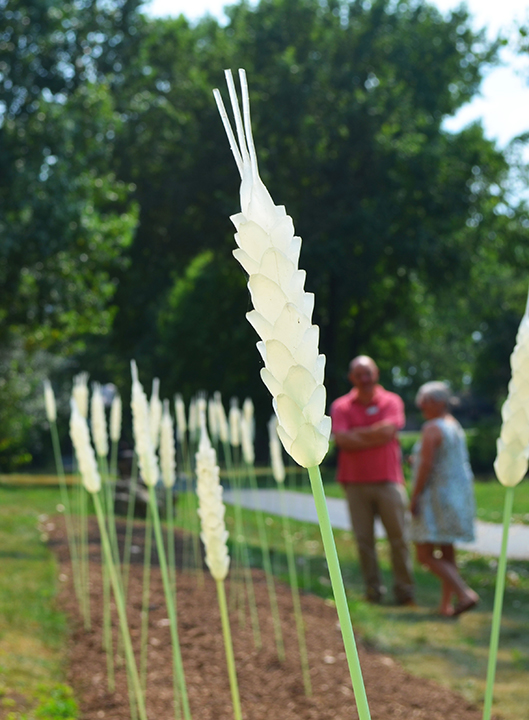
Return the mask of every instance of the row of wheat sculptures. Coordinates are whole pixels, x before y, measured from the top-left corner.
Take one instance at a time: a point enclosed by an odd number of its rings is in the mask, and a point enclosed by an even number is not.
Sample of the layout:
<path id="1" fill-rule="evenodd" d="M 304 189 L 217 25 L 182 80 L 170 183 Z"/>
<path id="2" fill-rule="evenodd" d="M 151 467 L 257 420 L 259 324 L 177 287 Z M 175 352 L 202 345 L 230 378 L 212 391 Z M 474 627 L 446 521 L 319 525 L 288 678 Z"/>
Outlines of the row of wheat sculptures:
<path id="1" fill-rule="evenodd" d="M 326 395 L 324 384 L 325 357 L 318 352 L 319 328 L 312 323 L 314 295 L 304 290 L 305 272 L 298 267 L 302 239 L 295 236 L 293 223 L 283 206 L 276 206 L 260 178 L 251 127 L 249 97 L 245 72 L 241 69 L 242 114 L 231 72 L 225 72 L 235 125 L 233 132 L 219 90 L 213 91 L 241 178 L 240 197 L 242 211 L 231 218 L 236 228 L 234 255 L 249 276 L 248 285 L 254 309 L 246 315 L 260 338 L 257 347 L 264 364 L 260 376 L 273 397 L 273 406 L 277 419 L 277 433 L 285 449 L 298 464 L 307 469 L 314 497 L 358 712 L 360 720 L 370 720 L 370 713 L 333 535 L 324 494 L 319 465 L 327 453 L 331 427 L 330 418 L 325 415 Z M 506 488 L 503 539 L 498 569 L 483 720 L 490 719 L 506 567 L 506 551 L 514 488 L 526 474 L 529 443 L 529 302 L 511 359 L 512 375 L 508 398 L 502 410 L 503 423 L 495 466 L 497 477 Z M 200 441 L 196 458 L 199 511 L 208 567 L 217 583 L 235 717 L 242 718 L 223 585 L 229 566 L 221 489 L 215 453 L 207 434 L 205 416 L 200 414 Z M 154 491 L 160 472 L 149 429 L 149 405 L 133 364 L 133 413 L 136 453 L 141 474 L 148 488 L 172 632 L 175 688 L 184 717 L 190 718 L 177 634 L 173 591 L 166 563 Z M 93 494 L 110 579 L 116 599 L 133 698 L 140 720 L 146 719 L 144 699 L 128 633 L 122 584 L 113 567 L 112 549 L 99 499 L 100 479 L 85 418 L 72 403 L 71 433 L 84 486 Z"/>
<path id="2" fill-rule="evenodd" d="M 206 558 L 217 584 L 236 717 L 240 717 L 240 707 L 224 592 L 222 582 L 230 565 L 225 542 L 227 534 L 223 522 L 224 508 L 216 458 L 206 428 L 206 412 L 211 436 L 216 446 L 223 445 L 227 481 L 234 491 L 236 519 L 240 510 L 239 481 L 248 481 L 251 489 L 257 490 L 254 463 L 253 436 L 253 404 L 249 397 L 244 401 L 242 413 L 234 398 L 227 418 L 219 392 L 208 401 L 202 393 L 190 402 L 188 424 L 182 397 L 175 397 L 175 410 L 179 451 L 198 445 L 196 457 L 197 490 Z M 119 550 L 113 512 L 116 471 L 115 452 L 111 452 L 111 472 L 106 466 L 108 451 L 106 415 L 100 385 L 94 382 L 90 402 L 86 372 L 75 377 L 72 395 L 71 434 L 84 484 L 73 486 L 72 499 L 66 486 L 64 472 L 58 468 L 71 559 L 74 586 L 87 631 L 91 626 L 91 614 L 86 605 L 89 583 L 80 559 L 87 556 L 88 538 L 83 534 L 86 523 L 85 511 L 80 511 L 81 518 L 71 513 L 70 500 L 76 501 L 79 509 L 79 492 L 97 493 L 101 505 L 112 554 L 113 571 L 121 584 L 122 603 L 126 605 L 130 556 L 130 545 L 126 540 L 122 555 Z M 133 361 L 133 394 L 132 403 L 135 444 L 148 484 L 159 472 L 167 493 L 165 504 L 169 587 L 175 594 L 168 602 L 176 602 L 176 576 L 174 549 L 173 490 L 176 479 L 175 432 L 168 401 L 159 401 L 159 380 L 154 378 L 151 399 L 147 401 Z M 235 525 L 235 549 L 230 598 L 233 609 L 238 609 L 239 622 L 244 623 L 247 592 L 256 650 L 262 645 L 248 556 L 241 552 L 246 546 L 244 525 L 241 518 Z M 282 522 L 305 693 L 311 696 L 311 684 L 292 538 L 288 518 L 283 512 Z M 147 646 L 148 636 L 151 524 L 149 511 L 145 524 L 144 558 L 139 663 L 139 685 L 144 697 L 147 689 Z M 277 655 L 280 663 L 286 658 L 263 513 L 257 509 L 256 517 L 272 616 Z M 113 647 L 109 592 L 111 575 L 107 560 L 103 556 L 103 648 L 107 654 L 107 681 L 109 693 L 115 690 L 114 663 L 123 653 Z M 268 424 L 272 474 L 278 485 L 283 507 L 285 472 L 276 421 L 274 416 Z M 121 434 L 121 399 L 115 394 L 111 406 L 110 438 L 114 451 Z M 57 436 L 55 398 L 50 383 L 45 382 L 45 403 L 53 438 Z M 174 696 L 178 697 L 184 675 L 180 664 L 174 667 Z M 192 474 L 181 453 L 181 482 Z M 133 513 L 127 512 L 125 538 L 130 537 Z M 196 556 L 197 581 L 201 584 L 201 560 Z M 137 706 L 135 690 L 131 686 L 131 701 Z M 93 449 L 87 418 L 89 405 Z M 154 450 L 159 444 L 159 471 Z M 144 463 L 150 456 L 152 472 Z M 128 674 L 132 682 L 136 672 L 133 668 Z M 184 493 L 184 505 L 188 505 L 189 493 Z M 137 474 L 132 467 L 131 486 Z M 132 491 L 129 496 L 129 504 L 135 500 Z M 191 525 L 192 540 L 196 529 Z M 190 508 L 183 507 L 184 516 Z"/>

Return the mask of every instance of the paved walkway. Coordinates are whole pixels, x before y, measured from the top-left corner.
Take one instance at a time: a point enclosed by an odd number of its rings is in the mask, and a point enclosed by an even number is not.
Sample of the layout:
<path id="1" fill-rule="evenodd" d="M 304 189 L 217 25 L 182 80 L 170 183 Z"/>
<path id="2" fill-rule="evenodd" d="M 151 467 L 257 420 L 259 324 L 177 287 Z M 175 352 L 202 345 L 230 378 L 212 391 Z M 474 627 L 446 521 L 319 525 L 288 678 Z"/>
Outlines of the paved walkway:
<path id="1" fill-rule="evenodd" d="M 502 531 L 502 525 L 477 520 L 475 528 L 476 532 L 476 540 L 472 543 L 462 543 L 457 546 L 465 550 L 487 556 L 498 557 L 500 552 Z M 307 493 L 299 493 L 286 490 L 284 494 L 286 510 L 289 517 L 298 520 L 317 523 L 317 513 L 312 495 Z M 255 509 L 257 500 L 258 505 L 265 513 L 281 515 L 280 492 L 274 489 L 259 489 L 256 494 L 251 490 L 241 490 L 241 503 L 244 508 Z M 512 524 L 510 528 L 507 554 L 510 559 L 529 560 L 529 525 Z M 350 521 L 346 501 L 338 498 L 327 498 L 327 502 L 332 526 L 337 529 L 350 530 Z M 224 490 L 224 501 L 232 505 L 234 501 L 233 491 Z M 379 538 L 385 537 L 385 533 L 381 523 L 377 520 L 376 527 L 376 533 Z"/>

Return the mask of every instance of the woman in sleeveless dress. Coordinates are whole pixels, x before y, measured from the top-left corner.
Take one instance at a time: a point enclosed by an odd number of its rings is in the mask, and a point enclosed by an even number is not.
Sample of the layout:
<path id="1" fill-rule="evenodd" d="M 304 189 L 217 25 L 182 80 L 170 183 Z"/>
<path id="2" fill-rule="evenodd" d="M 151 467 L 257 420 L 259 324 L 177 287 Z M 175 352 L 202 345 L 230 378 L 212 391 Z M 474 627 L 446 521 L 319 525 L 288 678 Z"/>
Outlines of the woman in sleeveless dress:
<path id="1" fill-rule="evenodd" d="M 455 542 L 471 542 L 474 538 L 473 526 L 475 507 L 471 471 L 464 432 L 458 422 L 449 412 L 450 393 L 447 384 L 439 382 L 428 382 L 419 389 L 416 402 L 427 422 L 423 426 L 421 438 L 414 448 L 411 536 L 415 544 L 418 561 L 442 580 L 442 593 L 439 611 L 443 617 L 453 617 L 473 608 L 479 600 L 478 595 L 464 582 L 457 569 L 454 546 Z M 456 604 L 452 605 L 453 595 L 457 598 Z"/>

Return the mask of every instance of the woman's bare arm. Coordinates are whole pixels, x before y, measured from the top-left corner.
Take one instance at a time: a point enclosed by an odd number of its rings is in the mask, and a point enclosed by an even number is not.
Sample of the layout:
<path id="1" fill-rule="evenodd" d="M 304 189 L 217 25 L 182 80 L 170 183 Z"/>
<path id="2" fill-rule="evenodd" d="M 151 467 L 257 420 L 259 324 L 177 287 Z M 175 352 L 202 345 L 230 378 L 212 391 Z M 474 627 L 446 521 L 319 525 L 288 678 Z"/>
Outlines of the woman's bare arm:
<path id="1" fill-rule="evenodd" d="M 423 490 L 432 468 L 436 450 L 440 445 L 442 441 L 442 435 L 441 431 L 437 425 L 427 423 L 424 427 L 422 435 L 421 450 L 418 460 L 418 464 L 415 484 L 411 500 L 411 511 L 416 513 L 418 505 L 418 499 Z"/>

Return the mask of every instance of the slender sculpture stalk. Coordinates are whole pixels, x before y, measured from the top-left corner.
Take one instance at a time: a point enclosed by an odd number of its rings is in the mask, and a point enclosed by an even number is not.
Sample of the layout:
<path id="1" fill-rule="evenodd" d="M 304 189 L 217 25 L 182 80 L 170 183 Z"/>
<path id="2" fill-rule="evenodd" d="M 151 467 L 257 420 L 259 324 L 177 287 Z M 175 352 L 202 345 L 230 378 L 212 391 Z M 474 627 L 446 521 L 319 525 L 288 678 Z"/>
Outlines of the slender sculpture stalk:
<path id="1" fill-rule="evenodd" d="M 127 662 L 128 676 L 132 681 L 140 720 L 147 720 L 143 695 L 141 689 L 130 636 L 126 613 L 126 609 L 119 577 L 113 561 L 112 550 L 106 526 L 105 517 L 100 497 L 101 479 L 90 439 L 90 435 L 85 417 L 80 413 L 75 398 L 73 398 L 70 422 L 70 433 L 83 483 L 83 489 L 92 496 L 99 526 L 101 541 L 104 555 L 107 566 L 114 595 L 125 648 L 125 653 Z M 133 703 L 131 703 L 131 715 L 133 712 Z"/>
<path id="2" fill-rule="evenodd" d="M 284 487 L 281 483 L 280 491 L 283 527 L 286 549 L 289 578 L 291 589 L 300 656 L 305 693 L 309 698 L 312 694 L 312 690 L 305 635 L 305 630 L 299 594 L 299 588 L 293 547 L 291 533 L 285 506 L 284 493 Z"/>
<path id="3" fill-rule="evenodd" d="M 324 382 L 325 356 L 319 353 L 319 329 L 312 321 L 315 297 L 304 289 L 306 273 L 298 267 L 302 240 L 294 234 L 294 226 L 284 207 L 275 204 L 259 175 L 257 156 L 252 133 L 249 96 L 245 70 L 239 69 L 242 100 L 242 114 L 231 71 L 225 71 L 235 125 L 234 132 L 219 91 L 213 90 L 218 108 L 241 179 L 240 192 L 241 212 L 230 218 L 236 227 L 234 256 L 248 274 L 248 287 L 254 309 L 246 315 L 260 339 L 257 348 L 264 363 L 260 376 L 273 397 L 272 405 L 278 420 L 277 432 L 284 448 L 299 465 L 308 469 L 315 500 L 354 689 L 360 720 L 368 720 L 369 712 L 340 569 L 325 499 L 319 466 L 328 451 L 332 419 L 325 415 L 326 393 Z"/>
<path id="4" fill-rule="evenodd" d="M 224 580 L 217 580 L 216 584 L 222 627 L 229 678 L 235 720 L 242 720 L 242 715 L 238 685 L 231 634 L 224 584 Z"/>
<path id="5" fill-rule="evenodd" d="M 262 554 L 263 562 L 273 622 L 276 647 L 279 660 L 284 661 L 285 657 L 285 653 L 275 586 L 270 555 L 268 539 L 263 514 L 258 505 L 258 489 L 254 466 L 247 464 L 247 470 L 250 483 L 255 500 L 257 525 Z"/>
<path id="6" fill-rule="evenodd" d="M 359 659 L 355 640 L 341 571 L 324 492 L 320 469 L 317 465 L 317 467 L 307 468 L 317 511 L 320 528 L 339 620 L 351 678 L 358 712 L 359 720 L 370 720 L 370 713 Z"/>
<path id="7" fill-rule="evenodd" d="M 228 536 L 224 522 L 225 508 L 222 498 L 223 489 L 220 483 L 216 453 L 211 444 L 207 431 L 204 412 L 199 412 L 200 440 L 196 454 L 197 492 L 199 500 L 198 514 L 201 522 L 201 537 L 204 543 L 206 564 L 217 584 L 217 592 L 222 625 L 235 720 L 241 720 L 241 711 L 229 621 L 224 586 L 224 581 L 228 573 L 230 562 L 226 543 Z"/>
<path id="8" fill-rule="evenodd" d="M 505 503 L 504 507 L 502 544 L 497 576 L 485 697 L 484 720 L 489 720 L 491 711 L 493 688 L 497 657 L 506 568 L 506 557 L 509 527 L 512 511 L 514 488 L 525 477 L 528 467 L 529 431 L 529 296 L 525 311 L 519 327 L 514 348 L 510 358 L 511 371 L 512 373 L 508 388 L 508 394 L 501 411 L 502 421 L 500 436 L 497 441 L 497 454 L 494 464 L 495 473 L 500 483 L 506 487 Z"/>
<path id="9" fill-rule="evenodd" d="M 176 569 L 175 546 L 174 523 L 173 488 L 166 488 L 166 494 L 165 498 L 166 504 L 166 520 L 167 542 L 167 555 L 172 588 L 176 590 Z"/>
<path id="10" fill-rule="evenodd" d="M 137 455 L 134 452 L 133 457 L 131 471 L 131 476 L 129 484 L 129 493 L 127 507 L 127 512 L 125 534 L 123 557 L 123 567 L 122 571 L 123 579 L 123 585 L 125 598 L 127 598 L 128 592 L 128 583 L 130 568 L 130 557 L 131 553 L 133 528 L 138 477 Z"/>
<path id="11" fill-rule="evenodd" d="M 493 696 L 493 691 L 497 660 L 505 583 L 507 550 L 509 527 L 512 512 L 514 493 L 514 487 L 506 487 L 503 518 L 503 528 L 501 549 L 498 563 L 491 631 L 484 705 L 483 720 L 490 720 L 491 716 Z"/>
<path id="12" fill-rule="evenodd" d="M 52 420 L 50 423 L 50 429 L 60 491 L 62 504 L 64 508 L 64 515 L 71 562 L 75 593 L 79 603 L 82 603 L 82 598 L 80 572 L 77 542 L 72 517 L 69 494 L 65 476 L 56 421 Z"/>
<path id="13" fill-rule="evenodd" d="M 90 592 L 89 569 L 89 539 L 87 510 L 88 498 L 88 493 L 81 483 L 80 486 L 80 547 L 82 590 L 83 606 L 84 626 L 86 630 L 91 630 L 91 611 Z"/>
<path id="14" fill-rule="evenodd" d="M 143 578 L 142 589 L 141 628 L 140 655 L 140 678 L 143 692 L 146 693 L 147 675 L 147 658 L 148 638 L 149 616 L 150 583 L 151 567 L 152 543 L 152 523 L 150 506 L 148 506 L 145 528 Z"/>
<path id="15" fill-rule="evenodd" d="M 191 716 L 183 667 L 178 636 L 175 593 L 172 587 L 168 569 L 161 526 L 154 487 L 150 485 L 149 490 L 149 500 L 153 523 L 157 549 L 165 594 L 167 611 L 169 617 L 173 656 L 173 665 L 175 669 L 181 703 L 185 720 L 190 720 Z M 178 701 L 175 696 L 175 711 Z"/>
<path id="16" fill-rule="evenodd" d="M 121 591 L 121 585 L 113 562 L 112 551 L 105 525 L 105 519 L 98 492 L 93 494 L 95 508 L 100 530 L 102 544 L 109 571 L 110 579 L 114 595 L 123 639 L 126 658 L 129 673 L 134 689 L 138 712 L 141 720 L 147 720 L 144 699 L 131 641 L 130 634 L 123 595 Z"/>

